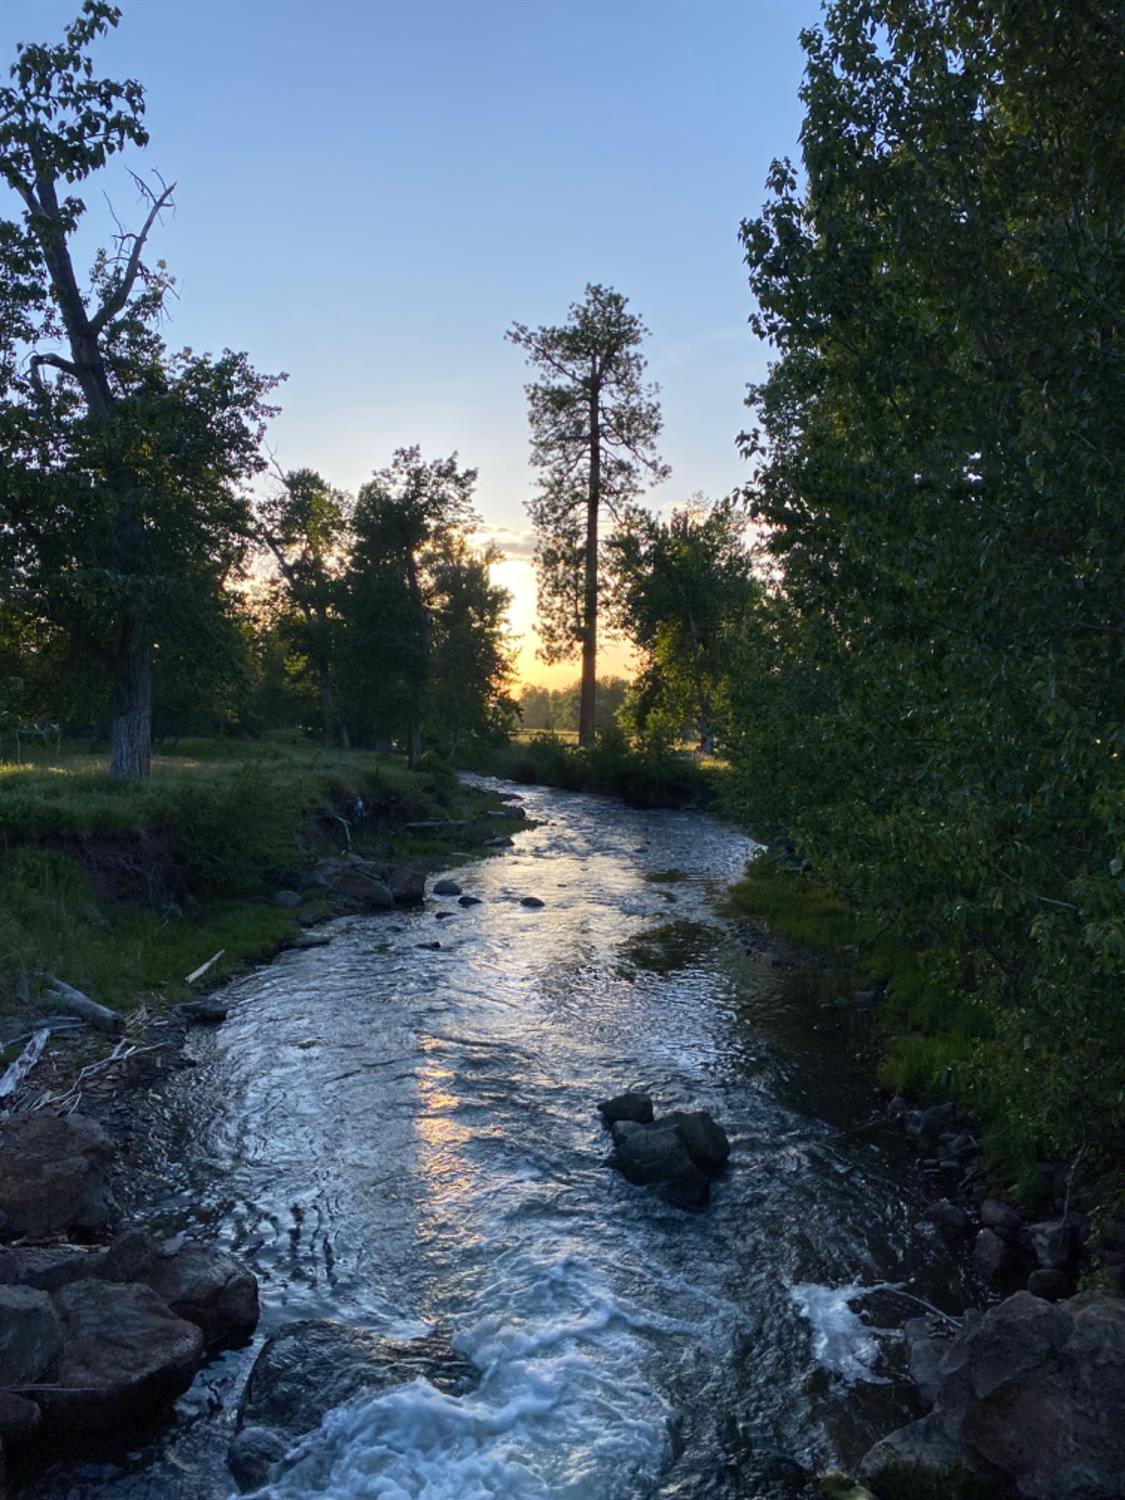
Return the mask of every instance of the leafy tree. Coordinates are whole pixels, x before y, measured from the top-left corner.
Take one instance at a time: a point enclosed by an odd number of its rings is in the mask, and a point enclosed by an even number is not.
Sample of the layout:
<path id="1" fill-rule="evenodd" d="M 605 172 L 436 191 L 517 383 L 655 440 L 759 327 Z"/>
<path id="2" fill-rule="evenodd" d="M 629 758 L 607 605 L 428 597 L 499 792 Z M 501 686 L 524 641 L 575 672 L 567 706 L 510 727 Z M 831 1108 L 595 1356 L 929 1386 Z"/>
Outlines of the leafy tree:
<path id="1" fill-rule="evenodd" d="M 1002 1098 L 1010 1135 L 1069 1152 L 1100 1140 L 1125 1119 L 1125 1029 L 1115 997 L 1125 979 L 1125 764 L 1120 682 L 1125 660 L 1125 533 L 1120 506 L 1125 383 L 1119 310 L 1125 305 L 1123 65 L 1119 10 L 1101 0 L 1076 5 L 990 0 L 836 0 L 820 29 L 805 33 L 804 188 L 789 163 L 774 164 L 765 212 L 742 227 L 760 332 L 780 351 L 769 378 L 750 394 L 756 424 L 744 444 L 756 467 L 748 495 L 782 589 L 754 623 L 756 654 L 739 686 L 739 761 L 745 807 L 764 819 L 766 786 L 804 848 L 835 881 L 901 933 L 929 932 L 948 954 L 947 993 L 971 997 L 982 1034 L 974 1075 L 983 1098 Z"/>
<path id="2" fill-rule="evenodd" d="M 639 317 L 627 311 L 627 299 L 609 288 L 588 284 L 584 302 L 572 304 L 566 325 L 532 328 L 516 323 L 506 336 L 523 351 L 540 378 L 527 385 L 533 462 L 540 471 L 538 492 L 527 507 L 537 531 L 536 563 L 539 582 L 539 627 L 545 661 L 568 659 L 580 646 L 583 670 L 578 738 L 583 745 L 593 742 L 596 724 L 596 665 L 599 610 L 605 587 L 599 576 L 604 519 L 611 528 L 623 522 L 644 486 L 665 479 L 669 472 L 654 449 L 662 424 L 656 386 L 642 381 L 646 362 L 639 349 L 647 332 Z"/>
<path id="3" fill-rule="evenodd" d="M 157 329 L 171 281 L 162 265 L 145 265 L 146 242 L 173 190 L 133 179 L 148 202 L 143 225 L 95 257 L 88 291 L 83 291 L 71 256 L 86 204 L 66 187 L 84 182 L 125 146 L 146 144 L 143 91 L 137 82 L 95 78 L 88 48 L 120 18 L 116 9 L 100 0 L 88 0 L 59 45 L 21 45 L 8 85 L 0 89 L 0 175 L 23 203 L 22 219 L 0 219 L 0 563 L 10 609 L 47 632 L 60 629 L 111 684 L 113 699 L 111 774 L 118 777 L 146 775 L 150 758 L 153 648 L 220 585 L 245 546 L 247 517 L 239 485 L 260 467 L 258 448 L 271 381 L 254 373 L 244 356 L 227 353 L 217 359 L 167 351 Z"/>
<path id="4" fill-rule="evenodd" d="M 296 618 L 309 667 L 318 689 L 325 745 L 350 747 L 349 733 L 338 707 L 333 665 L 338 629 L 336 606 L 348 537 L 350 498 L 333 488 L 314 470 L 304 469 L 280 474 L 276 491 L 260 503 L 257 512 L 257 534 L 276 564 L 280 594 Z"/>
<path id="5" fill-rule="evenodd" d="M 398 734 L 406 741 L 410 765 L 416 764 L 422 752 L 424 706 L 434 660 L 433 612 L 427 573 L 452 537 L 478 521 L 470 503 L 477 470 L 459 468 L 457 456 L 427 461 L 418 446 L 397 450 L 391 463 L 359 490 L 353 518 L 354 541 L 343 586 L 344 610 L 348 623 L 348 655 L 352 712 L 360 717 L 376 740 Z"/>
<path id="6" fill-rule="evenodd" d="M 663 522 L 648 513 L 640 515 L 613 540 L 619 583 L 614 606 L 623 631 L 641 652 L 643 664 L 630 701 L 635 728 L 670 740 L 686 725 L 694 726 L 702 753 L 713 754 L 717 729 L 725 725 L 734 649 L 742 620 L 762 590 L 752 577 L 752 559 L 745 542 L 746 514 L 730 499 L 709 505 L 699 497 Z"/>
<path id="7" fill-rule="evenodd" d="M 493 741 L 506 739 L 516 716 L 516 706 L 510 694 L 513 659 L 506 618 L 511 594 L 491 581 L 490 567 L 503 556 L 497 547 L 474 551 L 462 534 L 453 531 L 438 539 L 427 567 L 427 603 L 432 629 L 432 652 L 422 716 L 426 730 L 444 745 L 451 760 L 464 740 Z"/>

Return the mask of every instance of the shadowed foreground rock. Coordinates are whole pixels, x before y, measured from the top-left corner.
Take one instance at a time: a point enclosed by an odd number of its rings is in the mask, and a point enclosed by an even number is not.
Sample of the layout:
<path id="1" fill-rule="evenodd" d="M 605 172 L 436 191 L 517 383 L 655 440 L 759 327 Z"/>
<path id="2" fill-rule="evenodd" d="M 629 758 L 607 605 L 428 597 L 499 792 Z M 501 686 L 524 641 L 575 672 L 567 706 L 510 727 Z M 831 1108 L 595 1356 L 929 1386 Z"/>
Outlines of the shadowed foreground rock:
<path id="1" fill-rule="evenodd" d="M 921 1471 L 934 1480 L 958 1468 L 1005 1481 L 1026 1500 L 1120 1500 L 1125 1490 L 1125 1301 L 1091 1292 L 1054 1305 L 1023 1290 L 995 1306 L 953 1340 L 939 1368 L 934 1412 L 878 1443 L 865 1457 L 859 1474 L 878 1493 L 891 1482 L 901 1491 L 903 1468 Z"/>
<path id="2" fill-rule="evenodd" d="M 393 1340 L 331 1321 L 304 1320 L 285 1326 L 270 1336 L 255 1362 L 239 1408 L 238 1431 L 227 1456 L 231 1469 L 242 1488 L 255 1488 L 266 1482 L 277 1464 L 301 1436 L 318 1426 L 326 1412 L 366 1389 L 375 1393 L 422 1377 L 449 1395 L 461 1395 L 476 1386 L 480 1372 L 438 1335 L 407 1341 Z"/>
<path id="3" fill-rule="evenodd" d="M 78 1114 L 62 1117 L 37 1112 L 14 1114 L 0 1124 L 0 1228 L 9 1236 L 40 1237 L 67 1231 L 86 1233 L 101 1230 L 109 1223 L 114 1207 L 107 1174 L 115 1153 L 111 1140 L 96 1122 Z"/>

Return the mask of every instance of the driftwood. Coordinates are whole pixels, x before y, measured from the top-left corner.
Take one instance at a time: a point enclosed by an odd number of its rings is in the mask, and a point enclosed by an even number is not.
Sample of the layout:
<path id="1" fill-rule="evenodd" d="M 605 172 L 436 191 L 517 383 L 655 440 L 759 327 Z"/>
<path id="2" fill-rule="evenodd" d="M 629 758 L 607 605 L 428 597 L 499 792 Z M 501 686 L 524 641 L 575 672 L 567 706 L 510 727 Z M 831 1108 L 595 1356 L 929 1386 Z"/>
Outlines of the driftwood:
<path id="1" fill-rule="evenodd" d="M 203 976 L 218 960 L 224 956 L 226 950 L 220 950 L 208 960 L 190 973 L 186 978 L 184 982 L 189 985 L 195 982 Z"/>
<path id="2" fill-rule="evenodd" d="M 8 1067 L 0 1078 L 0 1102 L 14 1093 L 22 1081 L 35 1065 L 41 1056 L 50 1034 L 50 1029 L 45 1027 L 36 1031 L 21 1053 Z"/>
<path id="3" fill-rule="evenodd" d="M 97 1003 L 81 992 L 52 975 L 46 975 L 45 979 L 48 993 L 66 1009 L 88 1021 L 100 1030 L 114 1032 L 122 1030 L 125 1023 L 122 1015 Z"/>

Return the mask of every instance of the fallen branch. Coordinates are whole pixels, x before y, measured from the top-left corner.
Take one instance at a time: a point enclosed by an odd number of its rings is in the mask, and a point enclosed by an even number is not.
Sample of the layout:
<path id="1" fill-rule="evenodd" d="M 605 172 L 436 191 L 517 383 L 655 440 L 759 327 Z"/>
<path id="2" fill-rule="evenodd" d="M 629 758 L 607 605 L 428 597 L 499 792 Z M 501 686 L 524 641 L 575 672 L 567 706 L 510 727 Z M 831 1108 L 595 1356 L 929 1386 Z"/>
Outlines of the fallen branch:
<path id="1" fill-rule="evenodd" d="M 202 977 L 218 960 L 224 956 L 226 950 L 220 950 L 208 960 L 190 973 L 185 980 L 185 984 L 192 984 Z"/>
<path id="2" fill-rule="evenodd" d="M 39 1060 L 50 1034 L 49 1028 L 42 1028 L 35 1033 L 17 1058 L 8 1066 L 0 1080 L 0 1100 L 8 1098 L 15 1090 Z"/>
<path id="3" fill-rule="evenodd" d="M 80 991 L 51 975 L 45 975 L 48 993 L 68 1010 L 82 1017 L 102 1031 L 116 1032 L 124 1028 L 124 1018 L 118 1013 L 94 1001 Z"/>

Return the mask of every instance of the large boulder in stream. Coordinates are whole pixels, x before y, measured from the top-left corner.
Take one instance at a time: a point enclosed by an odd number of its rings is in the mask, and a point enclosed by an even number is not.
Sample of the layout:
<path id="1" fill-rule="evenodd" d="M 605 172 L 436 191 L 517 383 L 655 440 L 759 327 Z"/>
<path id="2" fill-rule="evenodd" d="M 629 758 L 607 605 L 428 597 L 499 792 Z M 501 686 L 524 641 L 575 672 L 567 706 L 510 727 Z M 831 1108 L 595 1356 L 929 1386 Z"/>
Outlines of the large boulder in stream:
<path id="1" fill-rule="evenodd" d="M 719 1171 L 730 1155 L 730 1144 L 725 1132 L 706 1111 L 676 1111 L 654 1120 L 651 1097 L 643 1093 L 627 1093 L 601 1102 L 598 1107 L 613 1136 L 614 1151 L 609 1161 L 632 1183 L 657 1186 L 667 1201 L 678 1207 L 696 1209 L 705 1207 L 710 1197 L 710 1175 Z"/>
<path id="2" fill-rule="evenodd" d="M 0 1229 L 12 1237 L 45 1237 L 62 1231 L 95 1232 L 106 1227 L 114 1208 L 108 1173 L 115 1153 L 112 1141 L 96 1122 L 79 1114 L 60 1117 L 39 1112 L 15 1113 L 0 1124 Z"/>
<path id="3" fill-rule="evenodd" d="M 1125 1470 L 1125 1301 L 1090 1292 L 1053 1305 L 1023 1290 L 990 1308 L 952 1341 L 938 1371 L 934 1412 L 892 1435 L 869 1452 L 859 1472 L 878 1493 L 889 1493 L 911 1467 L 931 1484 L 946 1480 L 955 1468 L 999 1479 L 1026 1500 L 1121 1500 Z"/>
<path id="4" fill-rule="evenodd" d="M 363 1391 L 379 1392 L 422 1377 L 447 1394 L 460 1395 L 475 1387 L 480 1372 L 437 1333 L 415 1340 L 395 1340 L 332 1321 L 303 1320 L 283 1327 L 269 1337 L 257 1358 L 244 1391 L 238 1414 L 238 1431 L 227 1456 L 232 1471 L 243 1488 L 255 1488 L 267 1482 L 274 1467 L 302 1435 L 317 1427 L 327 1412 Z"/>

